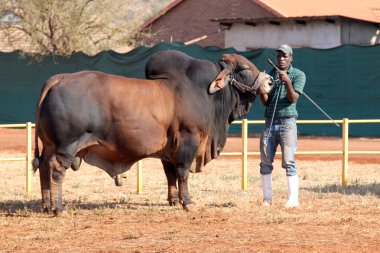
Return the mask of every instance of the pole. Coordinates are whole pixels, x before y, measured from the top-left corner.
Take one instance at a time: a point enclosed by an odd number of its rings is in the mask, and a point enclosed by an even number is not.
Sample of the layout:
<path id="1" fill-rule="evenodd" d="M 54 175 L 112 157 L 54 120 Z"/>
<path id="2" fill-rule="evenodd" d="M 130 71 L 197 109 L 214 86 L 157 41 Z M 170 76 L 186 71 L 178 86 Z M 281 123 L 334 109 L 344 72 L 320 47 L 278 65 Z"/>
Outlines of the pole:
<path id="1" fill-rule="evenodd" d="M 141 194 L 142 192 L 142 162 L 140 159 L 137 163 L 137 194 Z"/>
<path id="2" fill-rule="evenodd" d="M 343 187 L 347 187 L 348 181 L 348 140 L 349 126 L 349 122 L 348 118 L 344 118 L 343 120 L 342 135 L 343 146 L 342 167 L 342 185 Z"/>
<path id="3" fill-rule="evenodd" d="M 242 158 L 242 177 L 241 186 L 243 191 L 246 191 L 247 189 L 247 173 L 248 153 L 248 147 L 247 143 L 248 131 L 248 123 L 247 119 L 243 119 L 242 122 L 242 153 L 243 151 Z"/>
<path id="4" fill-rule="evenodd" d="M 31 166 L 32 160 L 32 151 L 31 153 L 32 145 L 32 124 L 31 122 L 27 122 L 26 126 L 27 128 L 26 140 L 27 144 L 26 157 L 26 193 L 27 195 L 31 193 L 31 182 L 32 170 Z"/>
<path id="5" fill-rule="evenodd" d="M 303 95 L 314 105 L 328 118 L 338 127 L 340 127 L 340 125 L 334 120 L 320 107 L 304 92 L 301 94 Z"/>
<path id="6" fill-rule="evenodd" d="M 340 125 L 336 123 L 336 121 L 334 120 L 320 107 L 304 92 L 301 94 L 303 95 L 314 105 L 326 116 L 338 127 L 340 127 Z M 281 71 L 268 57 L 267 61 L 270 65 L 274 67 L 276 70 L 280 72 Z"/>

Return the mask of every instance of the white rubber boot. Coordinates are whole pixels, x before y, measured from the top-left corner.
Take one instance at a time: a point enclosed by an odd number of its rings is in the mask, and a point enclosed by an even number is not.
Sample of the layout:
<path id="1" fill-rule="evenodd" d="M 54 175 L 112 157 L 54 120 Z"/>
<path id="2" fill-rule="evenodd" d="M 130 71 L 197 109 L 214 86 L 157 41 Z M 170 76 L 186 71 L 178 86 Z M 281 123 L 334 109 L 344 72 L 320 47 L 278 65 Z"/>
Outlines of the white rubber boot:
<path id="1" fill-rule="evenodd" d="M 285 205 L 285 207 L 290 208 L 294 208 L 299 206 L 299 200 L 298 202 L 299 192 L 299 180 L 298 175 L 294 175 L 296 176 L 289 176 L 287 177 L 288 181 L 288 200 Z"/>
<path id="2" fill-rule="evenodd" d="M 263 204 L 264 206 L 268 206 L 271 205 L 272 201 L 272 174 L 269 174 L 265 175 L 261 175 L 262 180 L 263 198 Z"/>

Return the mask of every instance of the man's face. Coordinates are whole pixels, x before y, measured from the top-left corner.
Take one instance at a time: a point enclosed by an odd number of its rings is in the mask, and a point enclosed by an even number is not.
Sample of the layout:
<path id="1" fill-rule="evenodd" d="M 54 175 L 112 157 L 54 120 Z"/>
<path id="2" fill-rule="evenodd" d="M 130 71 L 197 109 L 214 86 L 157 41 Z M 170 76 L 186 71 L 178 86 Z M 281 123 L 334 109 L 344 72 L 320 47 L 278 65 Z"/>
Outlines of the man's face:
<path id="1" fill-rule="evenodd" d="M 282 70 L 287 70 L 291 64 L 292 60 L 292 55 L 290 54 L 285 54 L 285 53 L 281 51 L 277 51 L 276 58 L 277 62 L 277 66 Z"/>

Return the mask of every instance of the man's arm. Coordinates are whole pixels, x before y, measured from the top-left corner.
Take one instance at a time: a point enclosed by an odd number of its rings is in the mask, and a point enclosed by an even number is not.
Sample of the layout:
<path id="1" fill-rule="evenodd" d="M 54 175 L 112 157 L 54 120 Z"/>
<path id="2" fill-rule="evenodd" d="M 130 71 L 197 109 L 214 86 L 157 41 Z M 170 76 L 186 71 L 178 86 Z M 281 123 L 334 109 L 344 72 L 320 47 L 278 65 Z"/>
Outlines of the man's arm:
<path id="1" fill-rule="evenodd" d="M 299 96 L 299 93 L 294 90 L 292 83 L 289 77 L 285 71 L 281 71 L 279 74 L 279 79 L 284 82 L 287 90 L 287 96 L 288 100 L 292 103 L 294 103 L 298 100 Z"/>

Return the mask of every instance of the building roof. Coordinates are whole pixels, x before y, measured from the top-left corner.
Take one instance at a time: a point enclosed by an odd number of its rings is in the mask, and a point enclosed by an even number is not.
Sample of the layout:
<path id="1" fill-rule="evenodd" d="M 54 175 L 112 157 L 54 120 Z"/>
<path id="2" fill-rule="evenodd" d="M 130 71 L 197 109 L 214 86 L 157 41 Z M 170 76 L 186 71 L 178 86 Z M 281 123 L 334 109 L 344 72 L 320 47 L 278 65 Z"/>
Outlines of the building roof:
<path id="1" fill-rule="evenodd" d="M 333 15 L 326 16 L 311 16 L 289 17 L 278 17 L 256 18 L 238 18 L 216 19 L 211 20 L 217 22 L 223 27 L 229 27 L 235 23 L 242 23 L 255 26 L 255 25 L 267 23 L 273 24 L 277 24 L 290 21 L 301 24 L 305 24 L 311 21 L 325 21 L 330 23 L 334 23 L 338 20 L 343 19 L 355 20 L 363 22 L 368 22 L 361 20 L 343 16 Z M 368 23 L 373 23 L 372 21 Z M 380 23 L 374 23 L 376 24 L 380 24 Z"/>
<path id="2" fill-rule="evenodd" d="M 147 36 L 143 36 L 138 43 L 150 45 L 160 42 L 165 42 L 180 41 L 186 44 L 197 43 L 202 46 L 215 46 L 224 47 L 225 42 L 224 37 L 224 30 L 221 30 L 219 24 L 210 20 L 213 18 L 249 18 L 253 17 L 257 18 L 270 17 L 275 17 L 273 13 L 257 4 L 252 0 L 210 0 L 206 1 L 202 0 L 171 0 L 170 4 L 166 5 L 163 9 L 151 18 L 146 21 L 139 29 L 146 32 Z"/>
<path id="3" fill-rule="evenodd" d="M 254 2 L 278 15 L 277 16 L 287 17 L 320 16 L 340 16 L 376 23 L 380 23 L 380 0 L 304 0 L 253 0 Z"/>
<path id="4" fill-rule="evenodd" d="M 154 22 L 158 19 L 163 16 L 168 12 L 170 11 L 179 4 L 185 0 L 175 0 L 166 6 L 155 15 L 150 18 L 143 23 L 143 24 L 139 27 L 144 28 L 148 26 Z"/>
<path id="5" fill-rule="evenodd" d="M 320 19 L 332 17 L 342 17 L 376 23 L 380 23 L 380 0 L 299 0 L 247 0 L 256 4 L 270 12 L 275 16 L 281 18 L 292 18 L 296 19 L 300 17 L 308 19 Z M 141 28 L 147 27 L 158 19 L 160 18 L 185 0 L 175 0 L 166 6 L 156 15 L 144 22 Z M 237 23 L 239 19 L 239 16 L 234 19 L 227 17 L 222 17 L 219 19 L 214 19 L 213 21 L 227 20 L 233 23 L 235 19 Z M 244 20 L 248 20 L 245 17 Z M 264 20 L 260 18 L 259 20 Z"/>

